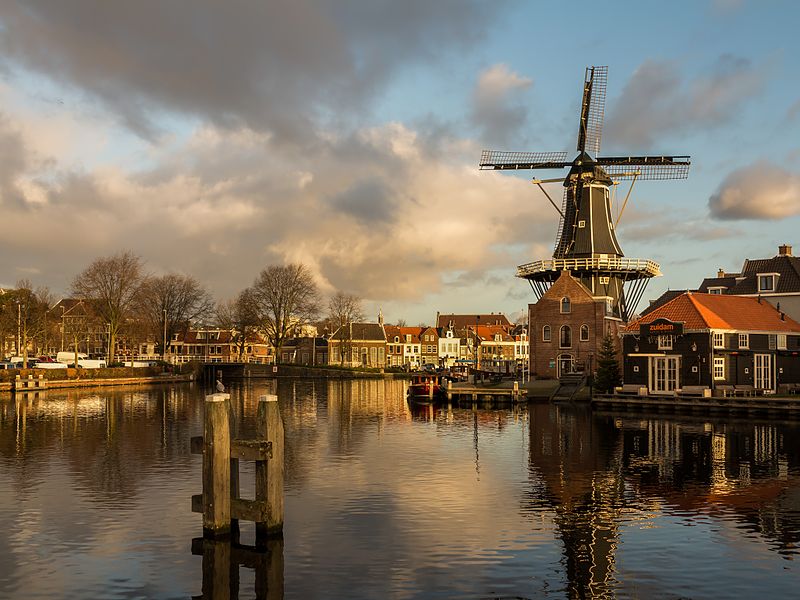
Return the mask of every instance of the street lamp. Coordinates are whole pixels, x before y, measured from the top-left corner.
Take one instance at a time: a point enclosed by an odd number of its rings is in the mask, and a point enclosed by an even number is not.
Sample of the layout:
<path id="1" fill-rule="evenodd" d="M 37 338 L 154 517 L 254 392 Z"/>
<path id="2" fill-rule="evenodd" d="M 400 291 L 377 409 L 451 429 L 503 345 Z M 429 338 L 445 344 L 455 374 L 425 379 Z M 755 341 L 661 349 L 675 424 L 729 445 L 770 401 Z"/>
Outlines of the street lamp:
<path id="1" fill-rule="evenodd" d="M 20 300 L 16 300 L 17 305 L 18 309 L 17 330 L 16 351 L 16 355 L 20 357 L 21 333 L 21 305 Z"/>
<path id="2" fill-rule="evenodd" d="M 167 332 L 167 311 L 165 307 L 163 310 L 164 321 L 163 324 L 163 338 L 162 357 L 162 361 L 166 362 L 166 354 Z"/>

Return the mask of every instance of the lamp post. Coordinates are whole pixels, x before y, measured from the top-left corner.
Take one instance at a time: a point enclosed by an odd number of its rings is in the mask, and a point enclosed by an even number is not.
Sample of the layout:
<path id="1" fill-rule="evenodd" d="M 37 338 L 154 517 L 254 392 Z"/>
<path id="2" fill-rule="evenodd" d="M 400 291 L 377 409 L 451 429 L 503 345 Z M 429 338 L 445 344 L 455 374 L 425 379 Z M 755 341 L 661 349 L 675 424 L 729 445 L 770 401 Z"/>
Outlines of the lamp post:
<path id="1" fill-rule="evenodd" d="M 16 300 L 18 310 L 17 329 L 16 351 L 16 355 L 20 357 L 21 333 L 21 304 L 19 300 Z"/>
<path id="2" fill-rule="evenodd" d="M 166 362 L 166 354 L 167 332 L 167 311 L 165 307 L 163 310 L 164 323 L 163 321 L 163 338 L 162 357 L 162 361 Z"/>

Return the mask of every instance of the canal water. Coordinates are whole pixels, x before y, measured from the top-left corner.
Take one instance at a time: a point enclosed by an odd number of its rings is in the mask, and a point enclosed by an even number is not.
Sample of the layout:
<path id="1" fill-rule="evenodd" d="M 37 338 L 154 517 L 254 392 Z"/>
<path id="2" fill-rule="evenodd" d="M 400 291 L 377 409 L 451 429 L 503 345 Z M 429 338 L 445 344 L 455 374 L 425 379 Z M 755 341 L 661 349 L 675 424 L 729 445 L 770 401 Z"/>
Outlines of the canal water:
<path id="1" fill-rule="evenodd" d="M 240 597 L 311 599 L 508 598 L 709 598 L 796 597 L 800 588 L 800 423 L 726 417 L 594 413 L 584 407 L 537 404 L 510 409 L 416 408 L 408 406 L 401 381 L 280 381 L 277 390 L 286 433 L 285 529 L 283 541 L 272 542 L 268 562 L 244 558 L 238 571 L 223 574 Z M 191 512 L 191 495 L 201 492 L 201 457 L 190 454 L 190 437 L 202 434 L 204 388 L 190 383 L 182 386 L 59 392 L 24 400 L 0 396 L 0 598 L 192 598 L 214 587 L 201 556 L 192 553 L 192 539 L 202 534 L 201 516 Z M 267 382 L 230 389 L 242 438 L 253 433 L 258 396 L 273 391 Z M 243 496 L 254 486 L 252 468 L 242 463 Z M 242 544 L 253 544 L 252 525 L 243 524 Z"/>

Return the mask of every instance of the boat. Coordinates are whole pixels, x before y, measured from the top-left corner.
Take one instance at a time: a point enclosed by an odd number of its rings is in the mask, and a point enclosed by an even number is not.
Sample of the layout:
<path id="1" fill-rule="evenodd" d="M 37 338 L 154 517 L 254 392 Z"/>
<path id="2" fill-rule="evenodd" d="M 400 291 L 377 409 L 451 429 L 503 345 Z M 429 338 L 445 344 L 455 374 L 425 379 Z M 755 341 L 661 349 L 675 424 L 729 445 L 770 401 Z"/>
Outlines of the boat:
<path id="1" fill-rule="evenodd" d="M 445 394 L 444 388 L 442 387 L 438 376 L 434 374 L 415 374 L 412 378 L 407 394 L 409 400 L 419 403 L 432 403 L 442 399 Z"/>

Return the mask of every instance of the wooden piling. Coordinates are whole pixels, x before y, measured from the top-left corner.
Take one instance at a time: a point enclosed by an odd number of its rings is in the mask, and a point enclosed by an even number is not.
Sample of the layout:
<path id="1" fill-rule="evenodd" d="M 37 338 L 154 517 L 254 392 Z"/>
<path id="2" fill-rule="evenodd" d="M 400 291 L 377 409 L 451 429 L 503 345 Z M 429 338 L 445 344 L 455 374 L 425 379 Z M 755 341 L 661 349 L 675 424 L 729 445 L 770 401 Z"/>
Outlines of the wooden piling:
<path id="1" fill-rule="evenodd" d="M 256 501 L 264 501 L 267 505 L 267 520 L 256 522 L 256 530 L 257 546 L 265 542 L 267 537 L 278 535 L 282 533 L 284 519 L 284 492 L 283 488 L 284 470 L 284 425 L 280 414 L 277 395 L 264 395 L 259 398 L 257 418 L 257 434 L 259 439 L 271 441 L 271 450 L 272 454 L 269 460 L 256 462 Z"/>
<path id="2" fill-rule="evenodd" d="M 230 394 L 218 393 L 206 396 L 205 407 L 203 460 L 203 528 L 205 537 L 216 538 L 229 536 L 231 527 L 231 459 L 230 404 Z"/>

